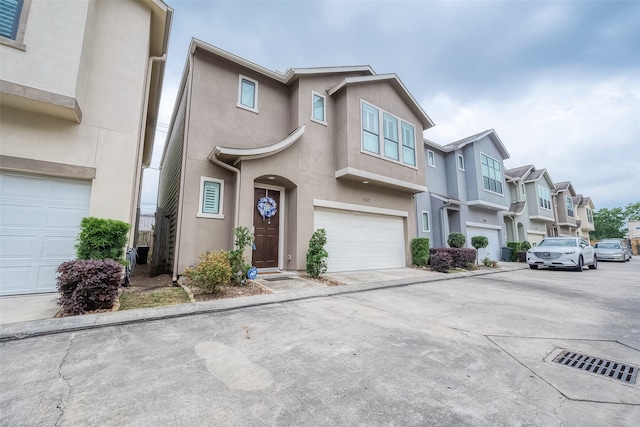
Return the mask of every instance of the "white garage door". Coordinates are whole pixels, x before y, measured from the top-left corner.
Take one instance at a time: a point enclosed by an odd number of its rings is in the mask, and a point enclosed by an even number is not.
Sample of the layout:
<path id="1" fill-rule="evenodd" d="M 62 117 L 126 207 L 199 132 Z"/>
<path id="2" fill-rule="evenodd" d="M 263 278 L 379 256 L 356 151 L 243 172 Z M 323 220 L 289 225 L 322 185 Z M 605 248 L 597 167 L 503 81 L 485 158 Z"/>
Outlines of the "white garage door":
<path id="1" fill-rule="evenodd" d="M 406 267 L 405 254 L 404 219 L 399 217 L 361 213 L 357 212 L 316 209 L 314 213 L 314 229 L 324 228 L 327 233 L 327 243 L 325 247 L 329 254 L 328 261 L 328 272 L 334 272 Z"/>
<path id="2" fill-rule="evenodd" d="M 489 242 L 487 247 L 478 250 L 478 260 L 481 262 L 487 256 L 492 260 L 499 261 L 501 258 L 499 236 L 498 230 L 494 229 L 475 227 L 467 227 L 467 237 L 468 247 L 472 247 L 471 242 L 472 237 L 477 236 L 482 236 L 487 237 Z"/>
<path id="3" fill-rule="evenodd" d="M 541 234 L 529 233 L 527 235 L 527 240 L 533 247 L 534 243 L 536 245 L 540 243 L 543 239 L 544 237 L 545 236 Z"/>
<path id="4" fill-rule="evenodd" d="M 91 186 L 87 181 L 75 181 L 31 175 L 3 172 L 0 176 L 0 295 L 11 295 L 50 292 L 56 292 L 56 268 L 62 262 L 75 258 L 75 245 L 81 219 L 88 215 Z"/>

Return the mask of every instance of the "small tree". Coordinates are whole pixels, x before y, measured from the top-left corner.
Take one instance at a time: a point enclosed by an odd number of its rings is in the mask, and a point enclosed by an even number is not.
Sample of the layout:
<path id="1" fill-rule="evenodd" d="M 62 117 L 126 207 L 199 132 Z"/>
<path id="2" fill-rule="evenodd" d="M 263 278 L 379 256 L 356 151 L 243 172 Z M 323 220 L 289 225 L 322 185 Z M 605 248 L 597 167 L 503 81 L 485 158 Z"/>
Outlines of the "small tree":
<path id="1" fill-rule="evenodd" d="M 427 265 L 429 258 L 429 244 L 430 242 L 428 238 L 414 238 L 411 242 L 412 260 L 413 264 L 420 267 Z"/>
<path id="2" fill-rule="evenodd" d="M 456 248 L 460 248 L 464 247 L 466 240 L 466 238 L 464 234 L 457 232 L 453 232 L 449 234 L 447 242 L 450 248 L 451 247 Z"/>
<path id="3" fill-rule="evenodd" d="M 77 258 L 83 260 L 111 259 L 119 262 L 125 265 L 124 254 L 124 250 L 127 243 L 127 234 L 130 228 L 129 224 L 122 221 L 92 217 L 86 217 L 81 220 L 80 231 L 77 244 L 75 245 Z"/>
<path id="4" fill-rule="evenodd" d="M 320 228 L 314 232 L 309 242 L 309 248 L 306 255 L 306 264 L 307 272 L 312 278 L 317 278 L 326 272 L 327 266 L 327 260 L 328 254 L 324 247 L 327 242 L 326 233 L 325 229 Z"/>
<path id="5" fill-rule="evenodd" d="M 487 237 L 483 236 L 473 236 L 471 240 L 471 243 L 474 248 L 478 251 L 482 248 L 486 248 L 488 245 L 489 241 Z M 476 255 L 476 263 L 478 263 L 478 255 Z"/>
<path id="6" fill-rule="evenodd" d="M 252 244 L 253 236 L 248 227 L 240 226 L 234 229 L 235 241 L 234 243 L 235 249 L 228 252 L 228 257 L 232 273 L 232 283 L 244 285 L 246 282 L 246 275 L 251 265 L 245 261 L 244 254 L 245 248 Z"/>

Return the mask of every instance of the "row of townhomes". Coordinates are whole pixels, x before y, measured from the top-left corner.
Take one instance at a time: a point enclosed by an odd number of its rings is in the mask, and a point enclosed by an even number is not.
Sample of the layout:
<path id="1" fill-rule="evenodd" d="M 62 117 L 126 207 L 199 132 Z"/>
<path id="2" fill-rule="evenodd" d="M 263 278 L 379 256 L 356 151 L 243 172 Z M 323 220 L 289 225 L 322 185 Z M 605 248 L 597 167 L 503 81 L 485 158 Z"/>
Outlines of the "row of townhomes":
<path id="1" fill-rule="evenodd" d="M 261 270 L 306 270 L 305 255 L 314 229 L 327 229 L 330 271 L 339 271 L 402 267 L 410 264 L 410 241 L 417 236 L 429 237 L 432 248 L 445 246 L 449 232 L 488 236 L 491 245 L 479 256 L 499 259 L 499 249 L 507 241 L 537 241 L 545 235 L 587 235 L 592 225 L 592 200 L 575 193 L 571 183 L 554 183 L 546 170 L 528 166 L 505 171 L 503 163 L 510 155 L 493 129 L 443 146 L 423 139 L 423 133 L 435 125 L 396 74 L 377 74 L 368 66 L 291 69 L 284 73 L 272 71 L 194 38 L 190 45 L 162 159 L 155 229 L 154 270 L 173 273 L 174 280 L 204 252 L 232 248 L 234 227 L 248 226 L 256 236 L 250 262 Z M 138 228 L 142 169 L 150 164 L 173 11 L 162 0 L 74 1 L 7 0 L 0 4 L 0 296 L 56 291 L 56 267 L 72 257 L 81 219 L 88 215 L 132 223 L 128 246 L 135 248 Z"/>
<path id="2" fill-rule="evenodd" d="M 2 0 L 0 7 L 0 295 L 56 292 L 56 268 L 62 262 L 75 258 L 75 243 L 81 219 L 88 215 L 121 220 L 133 225 L 129 238 L 129 246 L 134 246 L 142 167 L 149 164 L 153 144 L 173 10 L 160 0 L 97 1 L 93 0 L 56 1 L 34 0 Z"/>
<path id="3" fill-rule="evenodd" d="M 284 73 L 274 72 L 195 38 L 190 46 L 162 160 L 156 222 L 156 244 L 153 263 L 159 271 L 172 273 L 175 279 L 204 252 L 232 248 L 234 227 L 247 226 L 254 232 L 255 243 L 251 253 L 252 264 L 260 270 L 305 270 L 308 242 L 315 229 L 323 228 L 327 231 L 328 271 L 343 271 L 403 267 L 411 264 L 410 243 L 414 237 L 429 237 L 431 247 L 445 247 L 450 232 L 465 233 L 469 245 L 472 236 L 488 236 L 489 244 L 478 256 L 498 260 L 507 241 L 538 243 L 545 236 L 587 236 L 593 226 L 591 198 L 576 194 L 570 182 L 554 183 L 546 170 L 530 165 L 504 171 L 504 160 L 510 156 L 495 130 L 488 130 L 443 146 L 423 138 L 423 132 L 435 125 L 396 74 L 376 74 L 370 66 L 354 66 L 290 69 Z"/>

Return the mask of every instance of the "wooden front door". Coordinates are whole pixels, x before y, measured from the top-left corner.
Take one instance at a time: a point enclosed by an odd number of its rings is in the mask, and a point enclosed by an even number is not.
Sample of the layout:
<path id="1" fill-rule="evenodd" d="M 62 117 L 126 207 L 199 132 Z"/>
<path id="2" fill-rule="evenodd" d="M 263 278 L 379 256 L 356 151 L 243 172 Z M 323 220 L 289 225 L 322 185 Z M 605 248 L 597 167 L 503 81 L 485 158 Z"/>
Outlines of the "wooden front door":
<path id="1" fill-rule="evenodd" d="M 261 188 L 255 188 L 254 193 L 254 234 L 255 250 L 253 251 L 252 264 L 257 268 L 278 268 L 279 252 L 279 225 L 281 208 L 280 203 L 280 192 L 276 190 L 272 190 Z M 263 218 L 257 207 L 259 202 L 264 197 L 268 197 L 272 199 L 276 202 L 277 209 L 275 215 Z"/>

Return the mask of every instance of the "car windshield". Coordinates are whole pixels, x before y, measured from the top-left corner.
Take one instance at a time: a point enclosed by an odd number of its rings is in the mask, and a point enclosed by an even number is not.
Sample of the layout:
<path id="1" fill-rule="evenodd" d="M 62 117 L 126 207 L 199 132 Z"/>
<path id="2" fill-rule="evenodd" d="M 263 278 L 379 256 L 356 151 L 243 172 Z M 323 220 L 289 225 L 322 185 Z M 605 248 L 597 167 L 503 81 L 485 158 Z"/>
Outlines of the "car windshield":
<path id="1" fill-rule="evenodd" d="M 597 243 L 596 246 L 596 248 L 603 249 L 620 249 L 621 247 L 622 246 L 618 243 Z"/>
<path id="2" fill-rule="evenodd" d="M 552 246 L 571 247 L 575 247 L 576 245 L 576 240 L 574 239 L 546 239 L 541 242 L 538 246 Z"/>

